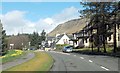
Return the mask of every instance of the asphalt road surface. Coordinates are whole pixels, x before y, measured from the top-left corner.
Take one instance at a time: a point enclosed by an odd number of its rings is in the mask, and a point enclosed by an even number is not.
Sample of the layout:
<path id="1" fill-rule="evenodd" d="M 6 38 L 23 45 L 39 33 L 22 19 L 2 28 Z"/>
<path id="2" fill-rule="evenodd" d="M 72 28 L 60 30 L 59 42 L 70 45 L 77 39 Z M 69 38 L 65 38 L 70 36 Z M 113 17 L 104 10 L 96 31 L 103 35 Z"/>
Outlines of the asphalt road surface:
<path id="1" fill-rule="evenodd" d="M 88 55 L 84 55 L 75 53 L 65 53 L 61 52 L 49 51 L 51 52 L 47 52 L 54 58 L 55 61 L 53 66 L 51 70 L 52 71 L 118 71 L 118 58 L 111 57 L 105 56 Z"/>

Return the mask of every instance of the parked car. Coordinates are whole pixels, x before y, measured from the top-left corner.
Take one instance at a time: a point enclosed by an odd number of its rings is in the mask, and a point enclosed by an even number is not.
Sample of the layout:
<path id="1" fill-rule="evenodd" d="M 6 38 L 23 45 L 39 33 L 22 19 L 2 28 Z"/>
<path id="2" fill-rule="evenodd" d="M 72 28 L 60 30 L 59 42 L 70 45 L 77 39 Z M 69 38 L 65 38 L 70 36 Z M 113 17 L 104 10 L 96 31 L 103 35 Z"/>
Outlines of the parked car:
<path id="1" fill-rule="evenodd" d="M 73 48 L 73 46 L 66 46 L 61 50 L 64 52 L 72 52 Z"/>
<path id="2" fill-rule="evenodd" d="M 35 50 L 35 48 L 29 48 L 29 50 Z"/>

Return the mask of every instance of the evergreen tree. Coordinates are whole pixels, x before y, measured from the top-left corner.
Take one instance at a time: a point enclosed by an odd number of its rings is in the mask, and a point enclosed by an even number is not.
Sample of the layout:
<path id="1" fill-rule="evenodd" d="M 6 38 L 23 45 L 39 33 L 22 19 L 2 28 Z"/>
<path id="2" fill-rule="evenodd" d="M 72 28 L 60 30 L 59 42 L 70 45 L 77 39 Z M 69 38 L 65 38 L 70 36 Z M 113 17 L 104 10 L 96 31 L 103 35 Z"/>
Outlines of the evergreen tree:
<path id="1" fill-rule="evenodd" d="M 0 40 L 1 44 L 0 47 L 3 47 L 1 48 L 2 50 L 1 51 L 3 56 L 6 52 L 7 51 L 6 47 L 7 48 L 6 35 L 6 31 L 4 30 L 3 29 L 1 21 L 0 22 L 0 27 L 1 25 L 0 30 L 1 30 L 0 35 Z"/>
<path id="2" fill-rule="evenodd" d="M 44 41 L 45 41 L 46 38 L 46 34 L 45 30 L 42 30 L 41 35 L 41 40 Z"/>
<path id="3" fill-rule="evenodd" d="M 112 14 L 117 8 L 117 2 L 82 2 L 84 3 L 80 3 L 86 8 L 84 10 L 80 11 L 81 15 L 83 15 L 83 17 L 87 17 L 90 18 L 90 22 L 92 22 L 91 25 L 91 26 L 96 25 L 97 29 L 97 41 L 98 53 L 99 51 L 100 37 L 102 34 L 102 41 L 104 49 L 104 52 L 106 52 L 106 47 L 105 46 L 106 40 L 107 34 L 106 36 L 107 32 L 107 27 L 105 26 L 109 25 L 107 26 L 111 26 L 111 23 L 108 23 L 112 21 L 111 20 L 110 18 L 113 18 L 113 14 Z M 115 42 L 117 41 L 115 39 L 116 39 L 114 35 L 114 41 Z M 116 26 L 115 22 L 113 25 Z M 114 43 L 114 45 L 115 47 L 116 43 Z M 115 31 L 114 33 L 116 33 Z"/>
<path id="4" fill-rule="evenodd" d="M 0 52 L 2 52 L 2 24 L 0 19 Z M 1 54 L 0 53 L 0 55 L 1 55 Z"/>
<path id="5" fill-rule="evenodd" d="M 32 32 L 34 33 L 29 35 L 30 42 L 30 46 L 33 46 L 37 48 L 39 47 L 40 44 L 41 46 L 42 41 L 45 41 L 46 37 L 46 33 L 44 29 L 41 33 L 41 35 L 40 35 L 36 32 Z"/>

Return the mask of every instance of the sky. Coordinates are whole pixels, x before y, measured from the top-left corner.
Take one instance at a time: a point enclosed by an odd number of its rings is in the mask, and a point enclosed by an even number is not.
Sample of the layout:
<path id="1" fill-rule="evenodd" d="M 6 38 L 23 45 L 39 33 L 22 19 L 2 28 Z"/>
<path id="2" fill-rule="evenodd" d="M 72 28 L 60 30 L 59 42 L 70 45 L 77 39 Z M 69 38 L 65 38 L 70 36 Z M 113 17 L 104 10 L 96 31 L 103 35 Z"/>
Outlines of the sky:
<path id="1" fill-rule="evenodd" d="M 80 15 L 78 11 L 83 9 L 83 8 L 80 4 L 79 2 L 4 2 L 0 3 L 0 18 L 2 21 L 3 26 L 6 31 L 7 34 L 9 35 L 21 33 L 33 33 L 35 31 L 39 33 L 41 33 L 41 32 L 43 29 L 48 33 L 53 30 L 56 26 L 67 21 L 72 20 L 70 19 L 75 19 L 79 18 L 79 14 Z"/>

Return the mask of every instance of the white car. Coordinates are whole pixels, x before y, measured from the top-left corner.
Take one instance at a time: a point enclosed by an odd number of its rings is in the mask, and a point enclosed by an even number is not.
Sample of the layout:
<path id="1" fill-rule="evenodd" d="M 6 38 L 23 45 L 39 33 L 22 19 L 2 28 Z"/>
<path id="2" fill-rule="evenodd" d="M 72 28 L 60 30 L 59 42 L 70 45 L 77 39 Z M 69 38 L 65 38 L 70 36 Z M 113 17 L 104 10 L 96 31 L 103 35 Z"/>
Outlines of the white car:
<path id="1" fill-rule="evenodd" d="M 73 46 L 66 46 L 61 50 L 64 52 L 72 52 L 73 48 Z"/>

